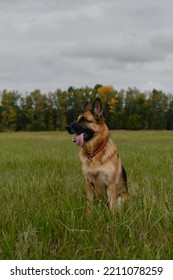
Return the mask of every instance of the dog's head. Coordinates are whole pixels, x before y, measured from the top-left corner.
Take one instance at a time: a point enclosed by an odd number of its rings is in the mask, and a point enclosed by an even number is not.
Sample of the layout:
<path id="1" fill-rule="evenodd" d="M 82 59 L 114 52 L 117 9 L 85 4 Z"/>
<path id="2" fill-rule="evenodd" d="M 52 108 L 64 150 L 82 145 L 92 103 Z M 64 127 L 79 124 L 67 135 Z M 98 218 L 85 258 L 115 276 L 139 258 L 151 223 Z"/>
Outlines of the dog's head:
<path id="1" fill-rule="evenodd" d="M 102 103 L 100 99 L 96 98 L 94 102 L 93 106 L 91 106 L 90 102 L 87 101 L 84 105 L 83 109 L 83 113 L 77 118 L 77 120 L 67 125 L 66 130 L 67 128 L 68 133 L 72 134 L 76 134 L 76 137 L 73 138 L 73 142 L 74 142 L 79 146 L 83 146 L 84 143 L 89 141 L 95 137 L 100 130 L 100 124 L 101 126 L 104 122 L 102 114 Z"/>

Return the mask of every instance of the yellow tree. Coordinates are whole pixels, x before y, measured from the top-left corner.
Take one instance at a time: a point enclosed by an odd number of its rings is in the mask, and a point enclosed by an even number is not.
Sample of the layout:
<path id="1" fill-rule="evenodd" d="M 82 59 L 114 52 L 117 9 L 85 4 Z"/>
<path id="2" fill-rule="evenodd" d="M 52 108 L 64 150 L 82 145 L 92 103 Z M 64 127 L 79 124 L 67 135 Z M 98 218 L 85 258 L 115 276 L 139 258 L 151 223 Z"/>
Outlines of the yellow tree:
<path id="1" fill-rule="evenodd" d="M 116 103 L 117 103 L 116 96 L 116 92 L 111 85 L 106 85 L 99 87 L 97 91 L 98 95 L 104 104 L 104 109 L 108 110 L 110 113 L 114 112 Z"/>

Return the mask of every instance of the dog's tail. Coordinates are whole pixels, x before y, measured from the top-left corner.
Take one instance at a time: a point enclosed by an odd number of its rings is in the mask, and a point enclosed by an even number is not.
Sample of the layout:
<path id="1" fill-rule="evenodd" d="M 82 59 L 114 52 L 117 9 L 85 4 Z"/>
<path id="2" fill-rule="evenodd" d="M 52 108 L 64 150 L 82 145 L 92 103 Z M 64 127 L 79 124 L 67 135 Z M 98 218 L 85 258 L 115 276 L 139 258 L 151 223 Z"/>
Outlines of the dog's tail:
<path id="1" fill-rule="evenodd" d="M 127 194 L 128 192 L 127 179 L 127 175 L 124 167 L 123 166 L 122 164 L 122 177 L 126 188 Z"/>

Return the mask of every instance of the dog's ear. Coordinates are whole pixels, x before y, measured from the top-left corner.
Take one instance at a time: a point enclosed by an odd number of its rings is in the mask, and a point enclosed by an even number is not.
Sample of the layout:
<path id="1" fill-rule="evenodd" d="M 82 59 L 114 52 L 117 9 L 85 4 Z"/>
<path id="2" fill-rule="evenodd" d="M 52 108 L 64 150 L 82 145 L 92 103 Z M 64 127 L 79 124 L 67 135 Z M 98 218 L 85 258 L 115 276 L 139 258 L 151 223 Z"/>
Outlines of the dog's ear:
<path id="1" fill-rule="evenodd" d="M 86 101 L 83 107 L 83 111 L 86 112 L 87 111 L 91 111 L 92 107 L 91 106 L 90 101 Z"/>
<path id="2" fill-rule="evenodd" d="M 100 117 L 101 116 L 103 111 L 102 107 L 102 103 L 100 99 L 100 98 L 97 97 L 94 102 L 93 106 L 92 111 L 96 117 Z"/>

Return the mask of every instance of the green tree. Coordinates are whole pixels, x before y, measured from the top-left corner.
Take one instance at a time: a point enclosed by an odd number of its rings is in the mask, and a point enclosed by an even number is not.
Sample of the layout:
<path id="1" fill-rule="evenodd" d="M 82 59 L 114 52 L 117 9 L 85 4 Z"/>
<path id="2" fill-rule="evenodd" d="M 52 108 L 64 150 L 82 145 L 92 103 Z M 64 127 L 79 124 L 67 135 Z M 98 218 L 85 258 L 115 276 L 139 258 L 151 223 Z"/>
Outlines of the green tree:
<path id="1" fill-rule="evenodd" d="M 31 125 L 30 129 L 35 131 L 38 130 L 46 130 L 45 117 L 47 106 L 47 99 L 46 95 L 43 95 L 39 89 L 37 89 L 30 93 L 30 94 L 26 101 L 27 107 L 26 113 L 28 118 L 32 119 Z"/>
<path id="2" fill-rule="evenodd" d="M 15 91 L 10 91 L 4 90 L 2 93 L 2 97 L 1 101 L 2 107 L 2 125 L 4 130 L 11 131 L 16 131 L 17 129 L 18 118 L 20 110 L 20 108 L 18 104 L 19 103 L 20 95 Z"/>
<path id="3" fill-rule="evenodd" d="M 111 117 L 112 125 L 111 127 L 114 129 L 122 129 L 123 127 L 124 120 L 124 116 L 125 110 L 124 112 L 125 95 L 125 90 L 121 89 L 121 90 L 117 92 L 116 100 L 117 100 L 116 104 L 115 105 L 115 110 Z"/>
<path id="4" fill-rule="evenodd" d="M 171 95 L 169 95 L 169 103 L 167 112 L 166 116 L 167 122 L 167 129 L 169 130 L 173 130 L 173 96 Z"/>
<path id="5" fill-rule="evenodd" d="M 46 130 L 51 131 L 56 130 L 57 128 L 57 114 L 58 100 L 57 95 L 55 93 L 49 92 L 47 98 L 47 108 L 45 114 L 45 118 Z"/>
<path id="6" fill-rule="evenodd" d="M 66 91 L 62 91 L 59 89 L 57 89 L 57 91 L 55 93 L 57 100 L 57 116 L 56 125 L 58 130 L 65 130 L 65 129 L 67 122 L 67 115 L 66 117 L 67 111 L 67 95 Z"/>
<path id="7" fill-rule="evenodd" d="M 0 93 L 0 132 L 4 131 L 3 130 L 2 121 L 2 112 L 1 99 L 1 91 Z"/>
<path id="8" fill-rule="evenodd" d="M 168 96 L 161 91 L 154 89 L 153 90 L 149 97 L 148 102 L 148 118 L 149 128 L 154 129 L 166 129 L 166 121 L 167 123 L 166 117 L 168 106 Z"/>

